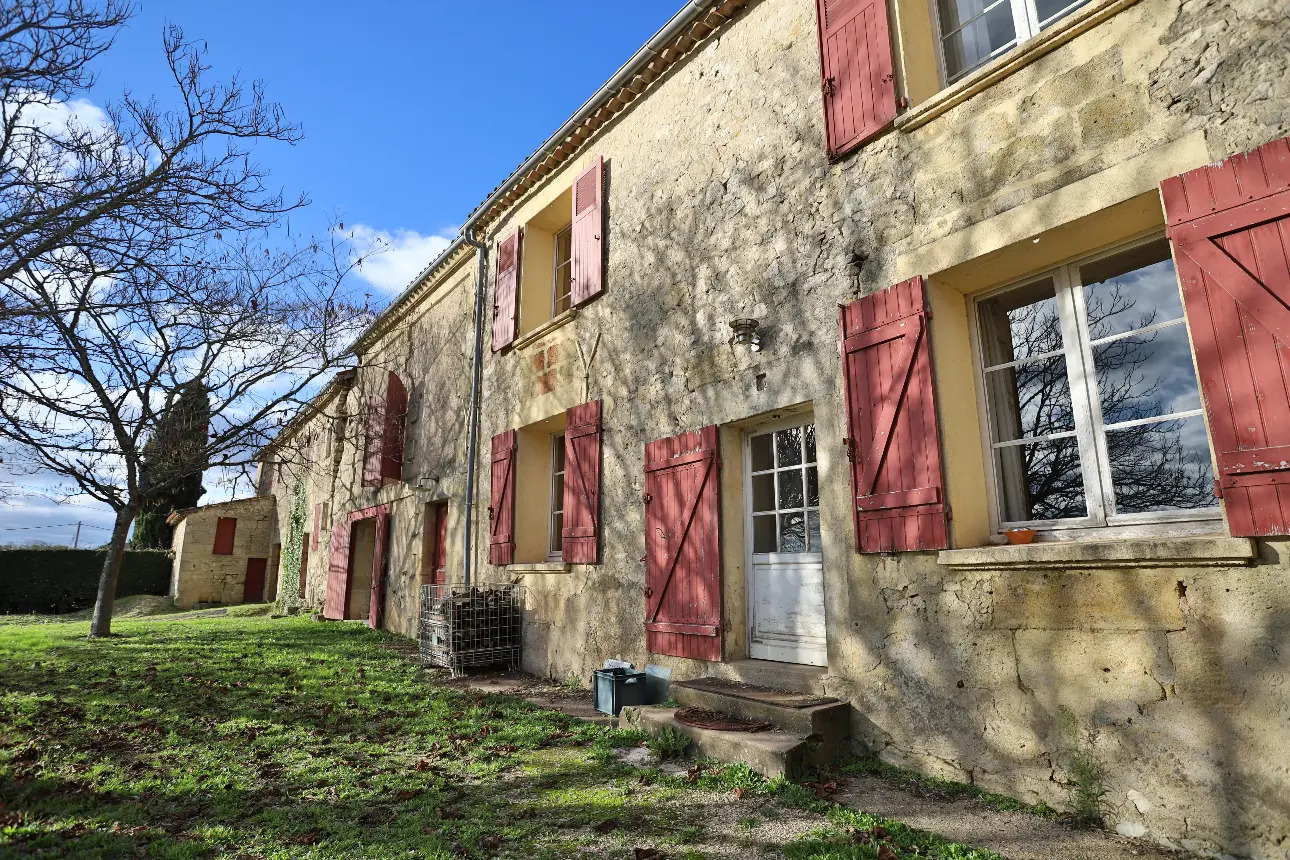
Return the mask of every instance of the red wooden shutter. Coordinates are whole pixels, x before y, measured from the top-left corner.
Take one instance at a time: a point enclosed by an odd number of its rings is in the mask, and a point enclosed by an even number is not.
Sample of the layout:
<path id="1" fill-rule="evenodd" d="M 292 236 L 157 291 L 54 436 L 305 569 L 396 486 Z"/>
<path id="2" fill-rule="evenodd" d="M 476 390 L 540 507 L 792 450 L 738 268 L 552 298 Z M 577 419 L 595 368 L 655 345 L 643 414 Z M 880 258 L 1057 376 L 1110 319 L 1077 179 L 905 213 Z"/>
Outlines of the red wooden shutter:
<path id="1" fill-rule="evenodd" d="M 301 549 L 298 577 L 298 597 L 302 600 L 306 598 L 307 582 L 307 574 L 310 548 L 308 544 L 304 544 Z"/>
<path id="2" fill-rule="evenodd" d="M 716 426 L 648 443 L 645 451 L 646 613 L 647 648 L 650 653 L 710 660 L 722 660 L 723 623 L 719 529 L 719 469 L 718 432 Z"/>
<path id="3" fill-rule="evenodd" d="M 566 410 L 565 471 L 563 502 L 562 556 L 566 563 L 596 564 L 599 559 L 599 504 L 601 473 L 601 424 L 602 402 L 598 400 Z"/>
<path id="4" fill-rule="evenodd" d="M 313 523 L 313 530 L 310 537 L 311 548 L 317 551 L 320 534 L 320 530 L 322 526 L 322 503 L 315 504 Z"/>
<path id="5" fill-rule="evenodd" d="M 876 294 L 855 301 L 842 309 L 844 374 L 848 419 L 848 453 L 851 463 L 856 541 L 858 552 L 931 550 L 948 548 L 947 507 L 944 500 L 940 445 L 931 366 L 927 313 L 922 277 L 917 277 Z"/>
<path id="6" fill-rule="evenodd" d="M 349 555 L 351 531 L 351 524 L 346 518 L 337 523 L 332 533 L 324 614 L 327 619 L 340 620 L 345 619 L 349 580 Z"/>
<path id="7" fill-rule="evenodd" d="M 365 417 L 364 444 L 364 453 L 362 469 L 362 486 L 367 487 L 379 487 L 382 482 L 383 447 L 385 424 L 385 400 L 378 396 L 371 396 L 368 401 L 367 413 Z"/>
<path id="8" fill-rule="evenodd" d="M 496 565 L 511 565 L 514 559 L 515 539 L 514 531 L 517 431 L 509 430 L 492 438 L 491 500 L 488 512 L 490 521 L 490 563 Z"/>
<path id="9" fill-rule="evenodd" d="M 817 9 L 827 143 L 830 157 L 838 157 L 857 147 L 887 127 L 894 119 L 897 112 L 886 0 L 817 0 Z"/>
<path id="10" fill-rule="evenodd" d="M 212 554 L 217 555 L 231 555 L 234 551 L 234 544 L 237 522 L 236 518 L 220 517 L 217 522 Z"/>
<path id="11" fill-rule="evenodd" d="M 266 582 L 267 564 L 267 558 L 248 558 L 242 598 L 242 603 L 258 603 L 263 602 Z"/>
<path id="12" fill-rule="evenodd" d="M 515 341 L 518 329 L 519 279 L 521 248 L 521 233 L 517 230 L 498 242 L 496 250 L 497 261 L 494 308 L 492 351 L 497 352 Z"/>
<path id="13" fill-rule="evenodd" d="M 398 481 L 402 479 L 402 473 L 406 419 L 408 408 L 408 397 L 406 388 L 397 374 L 390 370 L 388 374 L 384 413 L 383 437 L 381 449 L 381 477 Z"/>
<path id="14" fill-rule="evenodd" d="M 573 188 L 572 252 L 571 271 L 571 299 L 574 306 L 582 305 L 603 292 L 604 284 L 604 255 L 603 158 L 598 156 L 592 166 L 578 177 Z"/>
<path id="15" fill-rule="evenodd" d="M 1290 535 L 1290 138 L 1284 138 L 1251 152 L 1165 180 L 1162 192 L 1214 450 L 1217 457 L 1218 483 L 1232 536 Z"/>
<path id="16" fill-rule="evenodd" d="M 382 618 L 384 577 L 389 539 L 389 527 L 390 519 L 387 507 L 382 506 L 376 516 L 375 542 L 372 560 L 371 587 L 368 624 L 371 629 L 378 629 Z"/>

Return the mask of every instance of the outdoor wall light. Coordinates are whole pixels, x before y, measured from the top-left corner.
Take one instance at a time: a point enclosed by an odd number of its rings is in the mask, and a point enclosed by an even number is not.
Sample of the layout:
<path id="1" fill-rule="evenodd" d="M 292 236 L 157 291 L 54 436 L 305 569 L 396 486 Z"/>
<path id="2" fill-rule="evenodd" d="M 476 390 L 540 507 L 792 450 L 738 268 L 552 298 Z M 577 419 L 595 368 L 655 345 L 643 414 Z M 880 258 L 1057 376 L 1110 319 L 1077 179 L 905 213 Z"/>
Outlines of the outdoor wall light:
<path id="1" fill-rule="evenodd" d="M 729 342 L 731 346 L 741 345 L 747 346 L 754 352 L 759 352 L 761 348 L 761 337 L 757 332 L 759 321 L 753 318 L 741 318 L 730 321 L 730 325 L 734 332 Z"/>

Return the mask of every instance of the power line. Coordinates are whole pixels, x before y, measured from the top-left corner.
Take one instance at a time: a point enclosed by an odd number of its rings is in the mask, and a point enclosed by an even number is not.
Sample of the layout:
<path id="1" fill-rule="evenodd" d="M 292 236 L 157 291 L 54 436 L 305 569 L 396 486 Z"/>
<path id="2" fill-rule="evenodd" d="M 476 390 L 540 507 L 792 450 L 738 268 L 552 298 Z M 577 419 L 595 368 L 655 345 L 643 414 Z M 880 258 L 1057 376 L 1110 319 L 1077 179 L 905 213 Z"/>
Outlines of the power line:
<path id="1" fill-rule="evenodd" d="M 79 523 L 67 523 L 65 524 L 43 525 L 19 527 L 0 527 L 0 531 L 27 530 L 58 528 L 75 528 Z M 88 528 L 106 531 L 113 531 L 109 528 L 95 526 L 88 524 L 82 524 L 82 528 Z"/>

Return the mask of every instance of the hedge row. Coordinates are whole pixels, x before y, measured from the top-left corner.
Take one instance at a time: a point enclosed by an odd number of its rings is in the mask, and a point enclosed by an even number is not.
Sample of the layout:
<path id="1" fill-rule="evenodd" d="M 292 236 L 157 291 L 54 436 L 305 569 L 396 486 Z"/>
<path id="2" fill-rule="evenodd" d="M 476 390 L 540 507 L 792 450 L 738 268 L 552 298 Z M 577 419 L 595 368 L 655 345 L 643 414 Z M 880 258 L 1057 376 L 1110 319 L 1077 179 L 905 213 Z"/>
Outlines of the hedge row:
<path id="1" fill-rule="evenodd" d="M 29 613 L 58 614 L 82 610 L 93 606 L 104 555 L 100 549 L 0 549 L 0 614 Z M 125 551 L 115 596 L 144 595 L 164 595 L 169 592 L 171 561 L 169 552 L 162 550 Z"/>

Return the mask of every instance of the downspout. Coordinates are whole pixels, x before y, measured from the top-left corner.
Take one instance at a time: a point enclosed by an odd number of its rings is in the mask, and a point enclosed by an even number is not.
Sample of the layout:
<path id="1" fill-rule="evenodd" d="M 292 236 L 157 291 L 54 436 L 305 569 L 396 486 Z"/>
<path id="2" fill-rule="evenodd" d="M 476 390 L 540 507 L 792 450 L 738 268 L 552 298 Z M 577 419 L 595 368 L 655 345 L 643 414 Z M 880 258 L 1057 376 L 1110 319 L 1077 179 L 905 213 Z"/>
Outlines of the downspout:
<path id="1" fill-rule="evenodd" d="M 473 513 L 476 496 L 476 466 L 477 458 L 483 352 L 483 315 L 486 291 L 486 274 L 488 258 L 487 246 L 476 239 L 474 223 L 469 223 L 461 234 L 464 241 L 476 249 L 475 324 L 471 387 L 468 421 L 467 467 L 465 507 L 465 530 L 463 542 L 463 584 L 467 587 L 471 586 L 473 559 Z"/>

